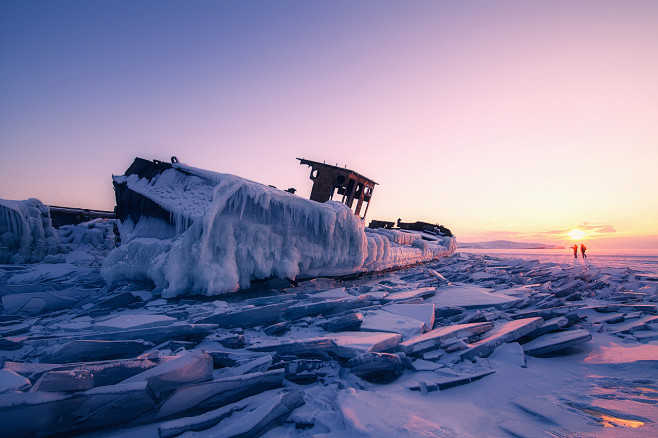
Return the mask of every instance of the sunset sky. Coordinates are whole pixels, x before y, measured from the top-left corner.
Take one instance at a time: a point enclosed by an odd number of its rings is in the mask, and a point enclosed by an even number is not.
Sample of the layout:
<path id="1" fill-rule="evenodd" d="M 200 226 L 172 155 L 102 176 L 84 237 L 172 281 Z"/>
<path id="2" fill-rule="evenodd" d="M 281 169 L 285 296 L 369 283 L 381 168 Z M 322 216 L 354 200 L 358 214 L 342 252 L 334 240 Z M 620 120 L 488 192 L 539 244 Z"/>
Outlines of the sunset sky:
<path id="1" fill-rule="evenodd" d="M 658 248 L 658 1 L 317 1 L 1 1 L 0 8 L 0 199 L 38 198 L 48 204 L 112 210 L 114 203 L 111 174 L 123 174 L 135 157 L 166 160 L 173 155 L 189 165 L 232 174 L 281 188 L 295 187 L 304 198 L 310 193 L 309 169 L 299 165 L 296 156 L 349 167 L 377 181 L 367 219 L 440 222 L 454 231 L 460 241 L 506 240 L 570 244 L 566 233 L 575 228 L 583 229 L 588 247 Z"/>

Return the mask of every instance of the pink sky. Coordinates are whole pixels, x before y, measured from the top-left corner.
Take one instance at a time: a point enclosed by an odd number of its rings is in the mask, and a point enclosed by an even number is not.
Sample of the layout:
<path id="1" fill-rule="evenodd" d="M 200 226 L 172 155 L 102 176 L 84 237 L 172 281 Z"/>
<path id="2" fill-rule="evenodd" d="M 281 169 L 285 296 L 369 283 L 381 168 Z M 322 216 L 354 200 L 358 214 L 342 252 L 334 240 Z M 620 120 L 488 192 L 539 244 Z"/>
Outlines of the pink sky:
<path id="1" fill-rule="evenodd" d="M 300 2 L 264 3 L 202 2 L 185 5 L 181 2 L 118 2 L 108 5 L 73 2 L 27 4 L 9 1 L 0 5 L 0 96 L 0 143 L 3 154 L 0 197 L 11 199 L 39 198 L 49 204 L 109 209 L 114 206 L 110 175 L 123 173 L 135 156 L 166 160 L 173 154 L 190 165 L 233 174 L 282 188 L 296 187 L 302 197 L 311 192 L 307 168 L 297 165 L 296 156 L 345 165 L 378 181 L 367 219 L 439 222 L 451 228 L 462 242 L 500 239 L 565 243 L 564 232 L 581 225 L 591 246 L 658 248 L 658 106 L 658 1 Z"/>

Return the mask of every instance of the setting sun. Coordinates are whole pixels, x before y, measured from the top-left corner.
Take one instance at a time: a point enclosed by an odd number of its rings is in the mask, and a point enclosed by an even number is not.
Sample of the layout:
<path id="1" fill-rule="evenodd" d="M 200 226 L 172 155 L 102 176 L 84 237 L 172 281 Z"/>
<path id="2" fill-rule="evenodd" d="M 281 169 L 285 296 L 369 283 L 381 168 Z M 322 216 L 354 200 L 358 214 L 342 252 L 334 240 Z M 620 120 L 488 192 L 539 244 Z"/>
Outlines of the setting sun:
<path id="1" fill-rule="evenodd" d="M 573 240 L 581 240 L 585 235 L 585 234 L 582 230 L 578 229 L 574 229 L 568 232 L 568 236 Z"/>

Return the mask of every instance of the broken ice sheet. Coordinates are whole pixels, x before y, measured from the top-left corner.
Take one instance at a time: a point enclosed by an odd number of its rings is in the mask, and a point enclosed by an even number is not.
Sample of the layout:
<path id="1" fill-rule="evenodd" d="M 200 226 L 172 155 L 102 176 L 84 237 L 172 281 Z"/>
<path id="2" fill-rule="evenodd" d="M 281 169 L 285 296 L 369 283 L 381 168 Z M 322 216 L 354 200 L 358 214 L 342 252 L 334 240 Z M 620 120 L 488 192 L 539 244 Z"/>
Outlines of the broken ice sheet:
<path id="1" fill-rule="evenodd" d="M 13 371 L 6 369 L 0 369 L 0 394 L 9 393 L 17 391 L 23 391 L 30 388 L 31 384 L 30 380 L 20 375 Z"/>
<path id="2" fill-rule="evenodd" d="M 184 435 L 189 438 L 196 437 L 236 438 L 241 437 L 256 437 L 286 417 L 295 409 L 305 403 L 300 391 L 294 391 L 278 393 L 272 391 L 259 396 L 255 396 L 237 403 L 235 407 L 228 406 L 199 417 L 179 420 L 175 423 L 171 422 L 162 424 L 159 430 L 161 438 L 177 436 L 181 431 L 190 430 Z M 194 432 L 200 430 L 204 432 Z"/>
<path id="3" fill-rule="evenodd" d="M 406 339 L 419 335 L 428 331 L 427 325 L 422 321 L 382 310 L 376 311 L 368 311 L 364 312 L 364 319 L 361 328 L 362 331 L 385 332 L 397 333 L 401 335 Z"/>
<path id="4" fill-rule="evenodd" d="M 339 316 L 329 319 L 325 322 L 321 323 L 321 326 L 326 330 L 330 332 L 338 332 L 345 331 L 358 330 L 362 323 L 364 318 L 363 314 L 359 312 L 355 312 L 343 316 Z"/>
<path id="5" fill-rule="evenodd" d="M 506 309 L 523 300 L 521 298 L 495 293 L 493 289 L 471 286 L 455 286 L 451 287 L 442 287 L 438 289 L 436 294 L 428 301 L 433 303 L 438 307 L 461 307 L 467 309 L 473 309 L 493 307 L 500 309 Z"/>
<path id="6" fill-rule="evenodd" d="M 158 395 L 189 383 L 194 383 L 206 380 L 212 379 L 213 361 L 211 356 L 200 350 L 185 351 L 181 356 L 171 361 L 155 367 L 124 380 L 123 383 L 129 383 L 143 381 L 148 381 L 149 387 L 156 395 Z"/>
<path id="7" fill-rule="evenodd" d="M 347 361 L 343 366 L 347 368 L 354 374 L 370 382 L 379 383 L 388 383 L 394 380 L 402 373 L 404 366 L 400 356 L 392 354 L 371 352 L 359 355 Z"/>
<path id="8" fill-rule="evenodd" d="M 464 359 L 471 359 L 475 357 L 487 357 L 496 347 L 504 342 L 509 342 L 517 339 L 525 335 L 543 324 L 543 318 L 537 317 L 535 318 L 528 318 L 510 321 L 495 326 L 491 331 L 485 333 L 480 340 L 469 344 L 467 349 L 458 354 Z"/>
<path id="9" fill-rule="evenodd" d="M 181 340 L 197 341 L 204 338 L 213 332 L 219 326 L 212 324 L 184 324 L 178 323 L 169 325 L 116 331 L 92 333 L 60 337 L 58 341 L 66 341 L 82 339 L 97 340 L 129 340 L 140 339 L 157 345 L 172 339 Z"/>
<path id="10" fill-rule="evenodd" d="M 409 386 L 409 389 L 413 391 L 419 391 L 425 393 L 440 390 L 444 390 L 471 383 L 496 372 L 493 370 L 487 370 L 473 373 L 455 373 L 455 375 L 445 377 L 441 377 L 437 375 L 431 376 L 425 373 L 421 375 L 423 379 L 416 384 Z"/>
<path id="11" fill-rule="evenodd" d="M 88 370 L 70 370 L 68 371 L 50 371 L 43 374 L 32 387 L 30 391 L 55 392 L 79 391 L 94 388 L 94 382 L 93 376 Z"/>
<path id="12" fill-rule="evenodd" d="M 589 331 L 582 329 L 575 329 L 566 331 L 548 334 L 539 337 L 522 345 L 524 350 L 529 355 L 534 356 L 538 356 L 564 350 L 571 347 L 584 343 L 592 339 L 592 335 Z"/>
<path id="13" fill-rule="evenodd" d="M 62 393 L 33 392 L 9 394 L 4 394 L 0 399 L 0 421 L 3 425 L 2 432 L 5 436 L 28 436 L 39 437 L 100 429 L 123 424 L 152 409 L 155 404 L 145 382 L 136 382 L 95 388 L 70 395 Z"/>
<path id="14" fill-rule="evenodd" d="M 62 345 L 54 347 L 42 353 L 40 356 L 41 361 L 45 363 L 70 363 L 75 362 L 98 361 L 108 359 L 121 359 L 135 357 L 147 349 L 154 346 L 153 344 L 145 341 L 116 341 L 94 340 L 73 340 Z"/>
<path id="15" fill-rule="evenodd" d="M 239 366 L 231 367 L 227 367 L 213 371 L 213 379 L 217 379 L 241 375 L 266 371 L 272 364 L 274 359 L 272 355 L 265 355 Z"/>
<path id="16" fill-rule="evenodd" d="M 73 288 L 61 290 L 44 292 L 21 293 L 2 296 L 2 304 L 6 313 L 17 313 L 35 315 L 55 310 L 72 308 L 77 303 L 89 296 L 92 291 L 83 289 Z"/>
<path id="17" fill-rule="evenodd" d="M 485 332 L 493 328 L 493 323 L 489 322 L 476 323 L 460 324 L 449 326 L 440 327 L 426 333 L 404 341 L 399 346 L 400 350 L 409 355 L 416 354 L 421 354 L 434 349 L 439 348 L 444 341 L 450 338 L 459 338 L 477 335 Z"/>
<path id="18" fill-rule="evenodd" d="M 371 332 L 342 332 L 323 336 L 334 343 L 333 352 L 340 357 L 349 359 L 363 353 L 372 352 L 384 352 L 393 348 L 400 342 L 402 336 L 395 333 Z"/>
<path id="19" fill-rule="evenodd" d="M 415 298 L 425 298 L 434 296 L 436 292 L 436 288 L 432 287 L 426 287 L 417 289 L 405 291 L 398 291 L 389 293 L 382 301 L 387 303 L 390 302 L 397 302 Z"/>
<path id="20" fill-rule="evenodd" d="M 313 300 L 320 300 L 342 298 L 349 298 L 353 296 L 345 291 L 345 287 L 341 287 L 339 288 L 331 289 L 317 293 L 309 294 L 309 298 Z"/>
<path id="21" fill-rule="evenodd" d="M 155 327 L 169 325 L 177 321 L 177 319 L 165 315 L 149 314 L 125 314 L 93 324 L 94 329 L 107 332 L 114 331 L 119 331 Z"/>
<path id="22" fill-rule="evenodd" d="M 435 319 L 435 308 L 434 304 L 388 304 L 382 308 L 388 312 L 414 319 L 422 321 L 426 325 L 427 330 L 431 330 L 433 328 Z"/>
<path id="23" fill-rule="evenodd" d="M 285 375 L 285 370 L 274 370 L 224 378 L 182 386 L 177 389 L 159 405 L 157 409 L 149 413 L 139 420 L 140 423 L 145 423 L 160 419 L 168 418 L 192 409 L 204 409 L 215 408 L 281 386 Z"/>

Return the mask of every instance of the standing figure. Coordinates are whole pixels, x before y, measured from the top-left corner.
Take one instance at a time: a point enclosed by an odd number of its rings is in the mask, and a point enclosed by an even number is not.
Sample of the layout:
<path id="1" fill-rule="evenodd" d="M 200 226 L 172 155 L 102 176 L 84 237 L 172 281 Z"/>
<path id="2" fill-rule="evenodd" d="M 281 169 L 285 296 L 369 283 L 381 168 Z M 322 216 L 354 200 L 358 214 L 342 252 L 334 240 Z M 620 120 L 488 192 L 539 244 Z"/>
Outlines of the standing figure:
<path id="1" fill-rule="evenodd" d="M 581 244 L 580 247 L 582 257 L 584 258 L 588 257 L 586 255 L 586 249 L 587 249 L 585 245 L 583 244 Z"/>
<path id="2" fill-rule="evenodd" d="M 574 258 L 577 258 L 578 245 L 576 244 L 574 244 L 573 248 L 572 246 L 574 253 Z"/>

